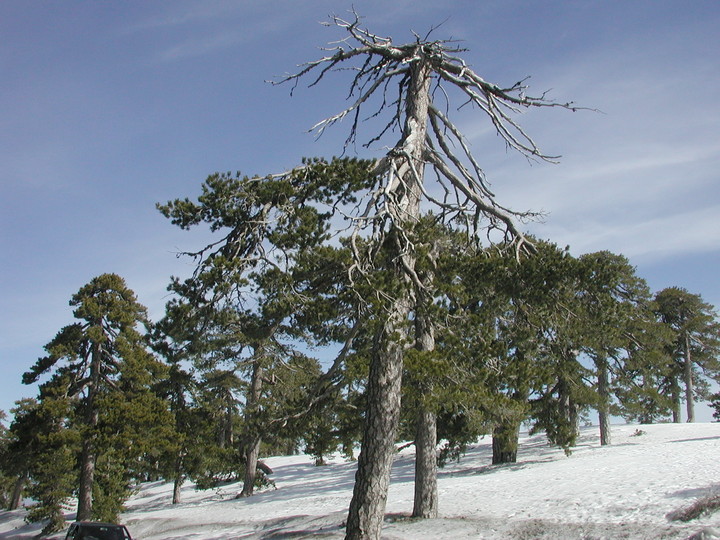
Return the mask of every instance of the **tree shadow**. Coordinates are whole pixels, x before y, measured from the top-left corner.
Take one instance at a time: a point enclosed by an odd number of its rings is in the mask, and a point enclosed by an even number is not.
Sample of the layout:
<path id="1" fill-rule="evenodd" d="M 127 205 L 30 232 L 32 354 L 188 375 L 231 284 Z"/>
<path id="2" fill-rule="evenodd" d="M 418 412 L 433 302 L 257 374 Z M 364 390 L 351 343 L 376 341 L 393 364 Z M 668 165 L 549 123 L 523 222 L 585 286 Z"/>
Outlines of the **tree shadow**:
<path id="1" fill-rule="evenodd" d="M 705 487 L 685 489 L 666 494 L 666 498 L 679 498 L 683 499 L 694 498 L 700 498 L 717 494 L 720 494 L 720 483 L 712 483 Z"/>
<path id="2" fill-rule="evenodd" d="M 669 441 L 669 442 L 673 443 L 677 443 L 698 442 L 703 441 L 716 440 L 720 439 L 720 436 L 710 436 L 708 437 L 703 437 L 688 439 L 680 439 Z"/>

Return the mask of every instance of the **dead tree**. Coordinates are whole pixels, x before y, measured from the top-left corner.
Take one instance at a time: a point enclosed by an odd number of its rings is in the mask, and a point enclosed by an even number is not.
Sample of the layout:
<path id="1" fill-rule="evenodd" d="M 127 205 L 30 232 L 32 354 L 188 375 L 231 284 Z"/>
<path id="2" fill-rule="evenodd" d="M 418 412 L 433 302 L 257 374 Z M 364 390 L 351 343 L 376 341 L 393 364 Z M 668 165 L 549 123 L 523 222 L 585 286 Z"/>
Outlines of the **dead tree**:
<path id="1" fill-rule="evenodd" d="M 382 180 L 366 198 L 353 219 L 354 277 L 373 271 L 374 251 L 393 246 L 396 275 L 408 285 L 403 291 L 392 295 L 380 290 L 384 308 L 383 323 L 375 338 L 368 383 L 366 420 L 354 491 L 348 515 L 346 538 L 380 538 L 400 407 L 401 377 L 404 351 L 415 341 L 409 337 L 409 318 L 415 304 L 413 289 L 433 292 L 433 281 L 424 282 L 416 271 L 416 238 L 413 229 L 425 208 L 431 208 L 441 222 L 451 224 L 463 223 L 470 241 L 477 240 L 482 232 L 513 246 L 518 256 L 530 247 L 516 223 L 534 216 L 530 213 L 517 213 L 498 204 L 467 141 L 449 116 L 450 92 L 462 96 L 463 105 L 484 113 L 507 145 L 530 158 L 553 162 L 557 157 L 544 154 L 515 120 L 514 114 L 526 108 L 553 107 L 575 110 L 573 103 L 555 103 L 544 96 L 529 97 L 525 79 L 505 88 L 481 79 L 458 55 L 464 51 L 453 42 L 415 35 L 415 41 L 396 46 L 391 38 L 378 36 L 361 27 L 357 13 L 348 21 L 335 16 L 326 25 L 338 27 L 348 35 L 325 50 L 328 55 L 303 65 L 298 72 L 282 78 L 278 83 L 291 82 L 294 91 L 301 78 L 314 77 L 308 86 L 319 84 L 331 71 L 351 70 L 354 74 L 350 86 L 350 107 L 312 127 L 319 134 L 344 119 L 350 118 L 350 132 L 345 145 L 355 144 L 362 111 L 374 103 L 368 118 L 387 117 L 384 127 L 364 144 L 369 147 L 392 132 L 399 132 L 399 139 L 385 155 L 377 160 L 374 173 Z M 415 502 L 422 516 L 435 516 L 437 496 L 427 504 Z M 435 483 L 434 471 L 419 471 L 416 476 L 431 484 Z M 421 495 L 435 493 L 431 485 L 420 490 Z M 427 422 L 428 429 L 434 429 L 434 422 Z"/>

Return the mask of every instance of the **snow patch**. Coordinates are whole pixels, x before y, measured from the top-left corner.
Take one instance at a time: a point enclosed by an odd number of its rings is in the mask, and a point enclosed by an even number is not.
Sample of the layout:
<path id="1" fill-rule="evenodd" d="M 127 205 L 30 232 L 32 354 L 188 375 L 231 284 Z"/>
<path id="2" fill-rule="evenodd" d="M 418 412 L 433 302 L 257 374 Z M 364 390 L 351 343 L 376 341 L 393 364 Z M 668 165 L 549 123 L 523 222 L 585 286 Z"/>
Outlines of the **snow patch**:
<path id="1" fill-rule="evenodd" d="M 432 520 L 410 519 L 413 497 L 413 447 L 399 453 L 394 464 L 383 535 L 385 539 L 437 540 L 442 539 L 631 539 L 720 539 L 720 511 L 687 522 L 673 521 L 668 518 L 702 498 L 720 494 L 720 423 L 699 424 L 621 425 L 612 427 L 613 446 L 600 447 L 597 428 L 584 428 L 572 454 L 567 458 L 562 450 L 548 445 L 544 436 L 522 436 L 516 464 L 491 466 L 491 442 L 488 437 L 473 445 L 461 460 L 439 470 L 440 518 Z M 356 464 L 335 456 L 325 466 L 315 467 L 309 455 L 268 457 L 276 486 L 247 499 L 234 499 L 241 486 L 235 483 L 215 490 L 196 491 L 191 483 L 183 487 L 181 504 L 171 505 L 172 484 L 159 482 L 145 484 L 129 502 L 122 519 L 135 538 L 145 540 L 172 540 L 344 538 L 343 527 L 352 492 Z M 30 539 L 39 533 L 41 526 L 24 524 L 24 509 L 13 512 L 0 512 L 0 539 Z"/>

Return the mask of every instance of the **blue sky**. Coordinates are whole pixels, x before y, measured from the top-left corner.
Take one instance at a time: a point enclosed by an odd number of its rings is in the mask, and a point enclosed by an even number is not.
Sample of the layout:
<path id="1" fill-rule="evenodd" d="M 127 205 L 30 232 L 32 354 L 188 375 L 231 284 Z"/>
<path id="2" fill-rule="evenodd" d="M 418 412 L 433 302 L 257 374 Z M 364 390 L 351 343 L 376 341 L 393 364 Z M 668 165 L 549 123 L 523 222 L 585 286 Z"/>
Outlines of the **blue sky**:
<path id="1" fill-rule="evenodd" d="M 37 389 L 20 385 L 21 374 L 43 354 L 42 346 L 73 318 L 67 300 L 83 285 L 104 271 L 122 275 L 155 319 L 161 317 L 169 276 L 187 274 L 189 262 L 175 258 L 175 251 L 197 247 L 200 235 L 177 230 L 155 210 L 154 203 L 197 194 L 204 177 L 216 171 L 239 170 L 248 174 L 278 172 L 296 165 L 303 156 L 331 156 L 341 153 L 347 125 L 339 124 L 318 140 L 306 131 L 318 121 L 343 109 L 347 86 L 330 76 L 314 89 L 300 86 L 291 98 L 288 87 L 266 83 L 323 54 L 318 47 L 344 37 L 338 30 L 319 25 L 333 13 L 346 16 L 351 2 L 311 0 L 120 2 L 4 0 L 0 5 L 0 346 L 0 409 L 8 411 L 17 398 L 34 396 Z M 529 75 L 531 89 L 560 101 L 570 100 L 602 112 L 532 111 L 519 120 L 546 153 L 563 155 L 558 165 L 532 163 L 505 149 L 483 118 L 464 109 L 451 114 L 465 132 L 501 203 L 518 210 L 542 210 L 548 213 L 544 223 L 530 226 L 535 235 L 569 246 L 575 254 L 607 249 L 627 256 L 654 290 L 681 285 L 719 307 L 720 219 L 720 68 L 720 3 L 713 1 L 548 1 L 402 0 L 393 2 L 356 0 L 353 4 L 371 30 L 402 43 L 442 22 L 434 37 L 460 39 L 469 50 L 463 57 L 485 79 L 507 86 Z M 363 156 L 382 154 L 379 146 Z"/>

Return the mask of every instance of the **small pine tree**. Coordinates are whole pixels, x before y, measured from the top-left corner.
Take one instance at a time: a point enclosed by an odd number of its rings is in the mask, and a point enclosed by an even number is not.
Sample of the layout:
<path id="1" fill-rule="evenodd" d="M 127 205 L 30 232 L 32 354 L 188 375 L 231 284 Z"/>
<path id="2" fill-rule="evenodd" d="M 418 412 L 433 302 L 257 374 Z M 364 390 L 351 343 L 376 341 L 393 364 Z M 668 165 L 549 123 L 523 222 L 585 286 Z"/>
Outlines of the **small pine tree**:
<path id="1" fill-rule="evenodd" d="M 80 442 L 80 433 L 68 425 L 68 419 L 72 417 L 71 403 L 54 388 L 46 387 L 42 401 L 26 400 L 15 409 L 15 417 L 10 429 L 14 436 L 9 449 L 11 454 L 24 460 L 30 480 L 27 491 L 28 496 L 35 501 L 29 508 L 26 518 L 27 522 L 45 522 L 42 532 L 48 534 L 61 530 L 64 526 L 64 507 L 69 500 L 77 483 L 77 458 Z"/>
<path id="2" fill-rule="evenodd" d="M 4 411 L 0 410 L 0 507 L 10 509 L 14 482 L 13 477 L 13 473 L 8 450 L 10 439 L 10 434 L 4 423 L 6 419 L 6 415 Z"/>
<path id="3" fill-rule="evenodd" d="M 305 445 L 304 449 L 305 453 L 313 457 L 316 466 L 321 466 L 326 465 L 326 457 L 335 452 L 339 448 L 340 444 L 338 428 L 338 415 L 336 411 L 341 405 L 339 400 L 327 402 L 302 422 L 306 432 L 303 438 Z"/>
<path id="4" fill-rule="evenodd" d="M 714 409 L 713 416 L 716 422 L 720 422 L 720 392 L 710 395 L 710 406 Z"/>

